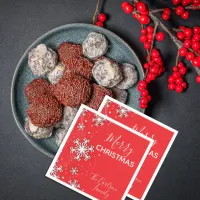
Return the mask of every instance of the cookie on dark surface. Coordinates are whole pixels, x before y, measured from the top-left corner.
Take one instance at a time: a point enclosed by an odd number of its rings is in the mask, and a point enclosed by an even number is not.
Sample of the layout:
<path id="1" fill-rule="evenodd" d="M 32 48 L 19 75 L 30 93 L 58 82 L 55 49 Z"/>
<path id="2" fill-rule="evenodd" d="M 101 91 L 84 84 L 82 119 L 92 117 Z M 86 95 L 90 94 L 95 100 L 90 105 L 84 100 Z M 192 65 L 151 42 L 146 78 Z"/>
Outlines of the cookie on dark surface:
<path id="1" fill-rule="evenodd" d="M 47 96 L 47 94 L 45 95 L 40 96 L 42 97 L 37 97 L 29 106 L 29 107 L 26 112 L 33 125 L 44 128 L 52 126 L 55 126 L 56 123 L 62 119 L 62 107 L 60 103 L 58 102 L 56 98 L 49 94 Z"/>
<path id="2" fill-rule="evenodd" d="M 115 87 L 111 88 L 111 89 L 113 96 L 113 98 L 123 103 L 125 103 L 127 99 L 128 95 L 127 91 L 125 90 L 120 89 L 116 87 Z"/>
<path id="3" fill-rule="evenodd" d="M 87 106 L 88 106 L 96 110 L 98 110 L 99 107 L 103 100 L 106 95 L 113 97 L 112 96 L 112 91 L 103 87 L 100 86 L 96 84 L 92 84 L 92 94 L 90 99 L 88 103 L 87 102 Z"/>
<path id="4" fill-rule="evenodd" d="M 58 84 L 53 85 L 52 87 L 52 91 L 55 96 L 58 100 L 59 102 L 65 106 L 75 107 L 80 106 L 83 102 L 83 104 L 87 102 L 89 100 L 91 93 L 91 87 L 88 80 L 78 75 L 69 72 L 67 76 L 59 81 Z"/>

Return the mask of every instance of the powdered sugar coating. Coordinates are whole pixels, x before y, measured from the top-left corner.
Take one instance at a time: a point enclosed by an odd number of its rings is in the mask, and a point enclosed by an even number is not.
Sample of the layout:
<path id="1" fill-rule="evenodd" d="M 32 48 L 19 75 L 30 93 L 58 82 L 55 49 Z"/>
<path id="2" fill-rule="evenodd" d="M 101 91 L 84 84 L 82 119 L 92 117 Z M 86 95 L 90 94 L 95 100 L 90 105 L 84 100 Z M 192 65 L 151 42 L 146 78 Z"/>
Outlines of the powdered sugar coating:
<path id="1" fill-rule="evenodd" d="M 49 48 L 44 44 L 41 44 L 34 48 L 29 52 L 28 59 L 28 64 L 32 71 L 34 75 L 38 76 L 42 76 L 49 72 L 53 70 L 57 61 L 57 54 L 53 50 Z"/>
<path id="2" fill-rule="evenodd" d="M 127 99 L 128 95 L 127 91 L 122 89 L 116 88 L 118 87 L 114 87 L 111 89 L 113 96 L 113 98 L 123 103 L 125 103 Z"/>
<path id="3" fill-rule="evenodd" d="M 36 139 L 40 139 L 47 138 L 51 137 L 52 133 L 53 127 L 43 128 L 38 127 L 33 125 L 29 119 L 27 117 L 25 120 L 25 130 L 28 134 Z"/>
<path id="4" fill-rule="evenodd" d="M 64 72 L 65 66 L 60 62 L 59 62 L 52 71 L 47 74 L 47 77 L 49 81 L 51 84 L 55 84 L 59 82 L 58 81 L 62 78 Z"/>
<path id="5" fill-rule="evenodd" d="M 123 63 L 121 67 L 122 72 L 123 76 L 123 80 L 115 87 L 118 87 L 120 89 L 127 89 L 132 87 L 137 83 L 138 79 L 137 70 L 136 72 L 135 66 L 134 66 L 131 64 L 127 63 Z"/>
<path id="6" fill-rule="evenodd" d="M 105 57 L 102 58 L 96 61 L 93 67 L 92 72 L 94 78 L 97 82 L 100 85 L 106 87 L 111 88 L 118 84 L 122 79 L 122 74 L 118 64 L 113 61 L 112 60 Z"/>
<path id="7" fill-rule="evenodd" d="M 65 129 L 67 128 L 60 128 L 56 130 L 55 139 L 55 143 L 56 141 L 57 146 L 60 146 L 69 128 Z"/>
<path id="8" fill-rule="evenodd" d="M 91 32 L 83 43 L 82 45 L 83 55 L 88 58 L 91 59 L 97 58 L 104 55 L 107 52 L 108 48 L 108 43 L 104 35 L 95 32 Z"/>

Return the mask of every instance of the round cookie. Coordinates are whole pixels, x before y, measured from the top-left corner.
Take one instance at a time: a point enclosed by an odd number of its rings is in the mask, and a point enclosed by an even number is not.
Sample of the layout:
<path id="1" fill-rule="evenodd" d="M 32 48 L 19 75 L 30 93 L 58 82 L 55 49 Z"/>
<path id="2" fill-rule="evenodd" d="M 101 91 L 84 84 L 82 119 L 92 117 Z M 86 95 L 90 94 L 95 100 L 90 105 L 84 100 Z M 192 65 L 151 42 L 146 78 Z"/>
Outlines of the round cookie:
<path id="1" fill-rule="evenodd" d="M 69 58 L 65 63 L 65 67 L 64 78 L 67 74 L 68 76 L 68 71 L 71 71 L 75 73 L 76 74 L 80 75 L 85 78 L 91 80 L 92 76 L 92 71 L 93 65 L 92 63 L 88 61 L 88 59 L 81 57 L 77 58 Z"/>
<path id="2" fill-rule="evenodd" d="M 65 106 L 75 107 L 80 106 L 83 102 L 83 104 L 87 102 L 89 100 L 91 93 L 91 87 L 89 83 L 89 81 L 82 77 L 73 73 L 68 73 L 67 77 L 64 78 L 60 80 L 57 84 L 53 85 L 52 84 L 52 89 L 53 93 L 60 103 L 64 105 Z"/>
<path id="3" fill-rule="evenodd" d="M 81 45 L 69 43 L 67 42 L 63 42 L 63 43 L 59 45 L 58 50 L 59 57 L 63 64 L 65 64 L 66 61 L 70 58 L 74 58 L 81 57 L 82 53 L 82 49 Z"/>
<path id="4" fill-rule="evenodd" d="M 57 61 L 57 56 L 56 52 L 49 48 L 44 44 L 40 44 L 35 48 L 30 51 L 28 57 L 28 64 L 32 71 L 34 75 L 38 76 L 42 76 L 46 74 L 48 72 L 53 70 Z"/>
<path id="5" fill-rule="evenodd" d="M 96 110 L 98 110 L 99 107 L 103 100 L 106 95 L 113 97 L 112 96 L 112 91 L 103 87 L 100 86 L 96 84 L 92 84 L 93 92 L 91 97 L 88 103 L 87 102 L 87 106 L 88 106 Z"/>
<path id="6" fill-rule="evenodd" d="M 29 119 L 27 117 L 25 120 L 25 130 L 28 134 L 36 139 L 40 139 L 47 138 L 51 137 L 53 129 L 53 127 L 43 128 L 38 127 L 33 125 Z"/>
<path id="7" fill-rule="evenodd" d="M 122 64 L 121 68 L 122 72 L 124 78 L 123 79 L 116 87 L 118 87 L 120 89 L 127 89 L 132 87 L 137 83 L 138 77 L 137 72 L 135 68 L 136 67 L 131 64 L 126 63 Z"/>
<path id="8" fill-rule="evenodd" d="M 69 128 L 78 110 L 78 108 L 74 108 L 67 106 L 65 107 L 64 108 L 63 113 L 63 117 L 61 121 L 57 123 L 55 127 L 58 128 Z"/>
<path id="9" fill-rule="evenodd" d="M 48 127 L 53 126 L 59 121 L 61 120 L 62 116 L 62 107 L 60 103 L 51 95 L 47 95 L 47 94 L 40 97 L 37 97 L 29 106 L 29 107 L 26 112 L 33 125 L 44 128 Z"/>
<path id="10" fill-rule="evenodd" d="M 94 65 L 92 71 L 93 76 L 95 80 L 96 80 L 99 85 L 106 87 L 111 88 L 118 84 L 122 79 L 123 78 L 122 75 L 121 71 L 117 63 L 113 61 L 112 60 L 105 57 L 101 57 L 103 58 L 97 60 Z"/>
<path id="11" fill-rule="evenodd" d="M 36 78 L 38 79 L 35 79 L 28 84 L 25 88 L 25 94 L 30 104 L 31 103 L 34 101 L 35 97 L 36 98 L 46 94 L 50 93 L 50 85 L 46 80 L 41 78 Z"/>
<path id="12" fill-rule="evenodd" d="M 49 81 L 51 84 L 55 84 L 59 82 L 58 81 L 62 78 L 65 68 L 65 67 L 60 61 L 53 70 L 47 74 L 47 77 Z"/>
<path id="13" fill-rule="evenodd" d="M 91 32 L 87 37 L 85 41 L 83 42 L 82 47 L 83 51 L 83 55 L 88 58 L 91 59 L 97 58 L 104 55 L 107 52 L 108 48 L 108 43 L 104 35 L 95 32 Z"/>
<path id="14" fill-rule="evenodd" d="M 125 103 L 127 99 L 128 94 L 126 90 L 123 90 L 116 87 L 114 87 L 111 89 L 113 94 L 113 98 L 123 103 Z"/>
<path id="15" fill-rule="evenodd" d="M 68 129 L 62 128 L 60 128 L 56 130 L 55 139 L 55 143 L 56 141 L 57 146 L 60 146 L 69 128 Z"/>

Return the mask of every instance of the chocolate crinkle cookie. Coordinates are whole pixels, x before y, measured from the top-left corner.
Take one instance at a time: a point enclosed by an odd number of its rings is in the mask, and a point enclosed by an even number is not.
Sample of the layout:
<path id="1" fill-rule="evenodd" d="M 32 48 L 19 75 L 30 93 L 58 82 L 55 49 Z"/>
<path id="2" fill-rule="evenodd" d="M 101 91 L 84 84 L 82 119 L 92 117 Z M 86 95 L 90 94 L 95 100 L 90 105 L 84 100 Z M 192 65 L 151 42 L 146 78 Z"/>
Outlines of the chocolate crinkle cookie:
<path id="1" fill-rule="evenodd" d="M 60 146 L 69 128 L 60 128 L 56 130 L 55 137 L 55 141 L 58 147 L 59 146 Z"/>
<path id="2" fill-rule="evenodd" d="M 30 51 L 28 57 L 28 64 L 32 71 L 34 75 L 38 76 L 42 76 L 49 72 L 53 70 L 56 64 L 57 60 L 57 54 L 53 50 L 49 48 L 44 44 L 40 44 L 35 48 Z"/>
<path id="3" fill-rule="evenodd" d="M 113 96 L 113 98 L 123 103 L 125 103 L 127 99 L 128 95 L 127 91 L 122 89 L 116 88 L 118 87 L 114 87 L 111 89 Z"/>
<path id="4" fill-rule="evenodd" d="M 92 71 L 93 76 L 95 80 L 96 80 L 99 85 L 110 88 L 114 87 L 116 85 L 123 79 L 121 71 L 118 64 L 110 59 L 106 58 L 107 57 L 102 57 L 102 58 L 97 60 L 94 65 Z"/>
<path id="5" fill-rule="evenodd" d="M 135 68 L 136 67 L 131 64 L 126 63 L 122 64 L 121 68 L 122 72 L 124 78 L 123 79 L 116 87 L 118 87 L 120 89 L 127 89 L 132 87 L 137 83 L 138 77 L 137 72 Z"/>
<path id="6" fill-rule="evenodd" d="M 49 81 L 51 84 L 55 84 L 59 82 L 58 81 L 62 78 L 65 68 L 65 66 L 60 62 L 59 62 L 52 71 L 47 74 L 47 77 Z"/>
<path id="7" fill-rule="evenodd" d="M 91 32 L 87 37 L 85 41 L 84 41 L 82 45 L 83 55 L 88 58 L 91 59 L 97 58 L 104 55 L 107 52 L 108 48 L 108 43 L 104 35 L 95 32 Z"/>
<path id="8" fill-rule="evenodd" d="M 65 129 L 69 128 L 74 118 L 75 117 L 78 110 L 78 108 L 75 108 L 67 106 L 65 107 L 64 108 L 63 113 L 63 117 L 61 121 L 57 123 L 55 127 L 58 128 L 67 128 Z"/>
<path id="9" fill-rule="evenodd" d="M 25 130 L 28 134 L 36 139 L 40 139 L 47 138 L 51 137 L 53 129 L 53 127 L 43 128 L 38 127 L 32 124 L 30 120 L 27 117 L 25 120 Z"/>

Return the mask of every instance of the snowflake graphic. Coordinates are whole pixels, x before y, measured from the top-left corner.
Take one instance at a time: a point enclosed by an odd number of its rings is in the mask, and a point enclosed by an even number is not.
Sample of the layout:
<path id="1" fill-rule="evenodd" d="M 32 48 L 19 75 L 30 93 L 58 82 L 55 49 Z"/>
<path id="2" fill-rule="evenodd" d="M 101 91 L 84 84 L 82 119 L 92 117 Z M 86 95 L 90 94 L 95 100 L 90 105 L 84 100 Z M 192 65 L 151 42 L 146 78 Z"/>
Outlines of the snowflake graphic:
<path id="1" fill-rule="evenodd" d="M 120 106 L 118 110 L 115 111 L 117 112 L 119 117 L 122 118 L 123 117 L 127 117 L 128 115 L 129 110 L 124 108 Z"/>
<path id="2" fill-rule="evenodd" d="M 84 130 L 85 126 L 83 123 L 79 123 L 78 126 L 79 131 L 80 130 Z"/>
<path id="3" fill-rule="evenodd" d="M 56 178 L 59 178 L 59 175 L 58 177 L 57 172 L 62 172 L 63 170 L 62 166 L 58 166 L 55 164 L 51 172 L 50 171 L 50 175 Z M 57 160 L 56 164 L 58 162 Z"/>
<path id="4" fill-rule="evenodd" d="M 103 126 L 104 124 L 105 119 L 103 119 L 103 118 L 98 116 L 97 114 L 96 117 L 91 120 L 95 123 L 94 125 L 98 127 L 99 125 Z"/>
<path id="5" fill-rule="evenodd" d="M 80 139 L 77 139 L 73 141 L 76 146 L 74 147 L 70 147 L 70 153 L 76 153 L 76 156 L 74 158 L 75 160 L 80 161 L 82 157 L 83 157 L 85 161 L 89 160 L 91 157 L 87 154 L 90 152 L 94 152 L 94 146 L 90 146 L 89 148 L 88 143 L 91 141 L 86 139 L 86 138 L 84 138 L 82 143 L 81 144 Z"/>
<path id="6" fill-rule="evenodd" d="M 81 111 L 82 116 L 85 116 L 87 111 L 86 109 L 82 109 L 82 113 Z"/>
<path id="7" fill-rule="evenodd" d="M 68 182 L 70 186 L 74 187 L 72 188 L 78 188 L 76 189 L 80 188 L 80 185 L 77 180 L 71 181 L 73 180 L 69 180 Z"/>
<path id="8" fill-rule="evenodd" d="M 71 172 L 72 175 L 77 175 L 78 173 L 78 169 L 76 168 L 71 168 L 70 172 Z"/>
<path id="9" fill-rule="evenodd" d="M 107 100 L 105 104 L 106 107 L 108 108 L 110 105 L 111 101 L 109 100 Z"/>

